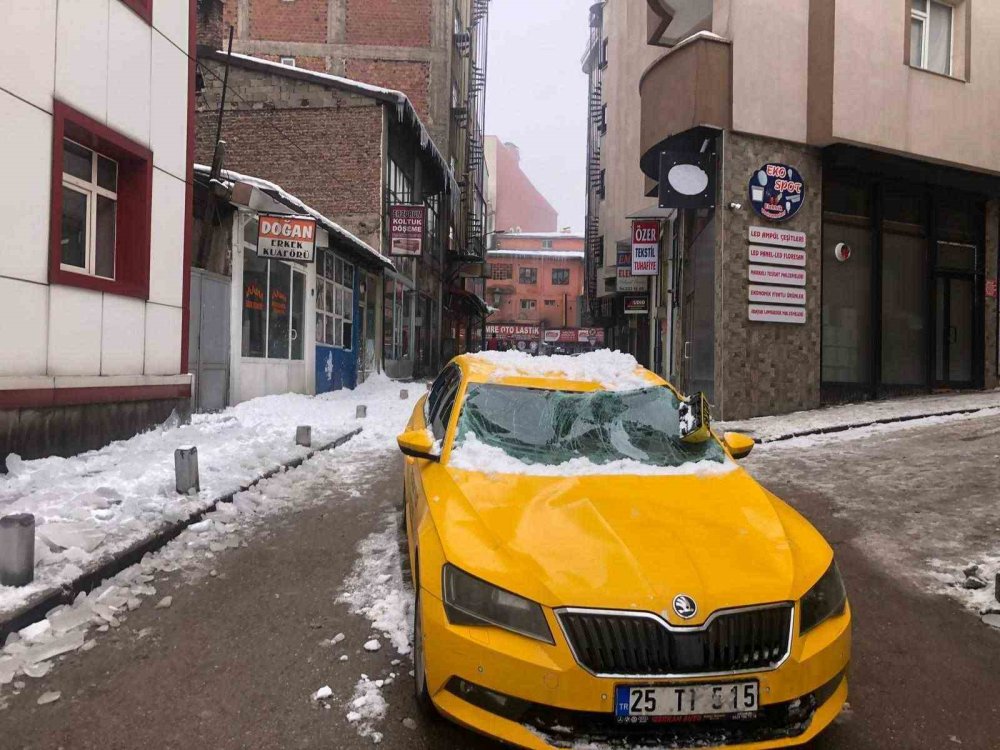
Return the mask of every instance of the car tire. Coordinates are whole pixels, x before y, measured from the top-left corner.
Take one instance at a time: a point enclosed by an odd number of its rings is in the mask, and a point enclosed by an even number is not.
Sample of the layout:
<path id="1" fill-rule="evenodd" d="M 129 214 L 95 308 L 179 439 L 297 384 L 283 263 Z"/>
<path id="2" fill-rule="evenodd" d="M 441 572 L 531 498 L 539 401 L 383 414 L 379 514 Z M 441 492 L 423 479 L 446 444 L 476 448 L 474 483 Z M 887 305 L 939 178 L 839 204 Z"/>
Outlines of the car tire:
<path id="1" fill-rule="evenodd" d="M 422 609 L 419 581 L 419 577 L 415 572 L 414 579 L 415 598 L 414 603 L 413 652 L 415 698 L 419 709 L 426 717 L 436 719 L 440 717 L 427 689 L 425 661 L 425 654 L 423 644 Z"/>

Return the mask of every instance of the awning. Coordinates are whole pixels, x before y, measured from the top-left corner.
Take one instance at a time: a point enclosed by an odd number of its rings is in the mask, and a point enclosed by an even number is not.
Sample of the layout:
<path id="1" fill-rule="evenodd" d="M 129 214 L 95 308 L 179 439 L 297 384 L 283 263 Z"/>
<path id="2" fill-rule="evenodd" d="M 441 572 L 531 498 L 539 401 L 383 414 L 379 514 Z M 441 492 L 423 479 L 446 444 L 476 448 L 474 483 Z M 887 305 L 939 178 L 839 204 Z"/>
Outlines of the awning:
<path id="1" fill-rule="evenodd" d="M 473 292 L 454 286 L 446 288 L 447 299 L 444 306 L 452 312 L 486 318 L 491 314 L 491 310 L 484 300 Z"/>

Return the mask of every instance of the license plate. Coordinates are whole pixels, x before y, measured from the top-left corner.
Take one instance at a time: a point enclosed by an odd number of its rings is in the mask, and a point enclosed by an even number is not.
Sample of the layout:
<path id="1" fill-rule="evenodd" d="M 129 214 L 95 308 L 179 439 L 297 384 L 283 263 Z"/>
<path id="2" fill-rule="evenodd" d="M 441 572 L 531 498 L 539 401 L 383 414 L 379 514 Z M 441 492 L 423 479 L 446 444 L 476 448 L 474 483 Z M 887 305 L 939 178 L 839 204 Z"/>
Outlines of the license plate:
<path id="1" fill-rule="evenodd" d="M 664 686 L 645 686 L 623 685 L 616 686 L 615 699 L 615 716 L 619 723 L 663 722 L 689 720 L 696 717 L 752 718 L 758 709 L 759 686 L 756 680 L 721 684 L 706 683 Z"/>

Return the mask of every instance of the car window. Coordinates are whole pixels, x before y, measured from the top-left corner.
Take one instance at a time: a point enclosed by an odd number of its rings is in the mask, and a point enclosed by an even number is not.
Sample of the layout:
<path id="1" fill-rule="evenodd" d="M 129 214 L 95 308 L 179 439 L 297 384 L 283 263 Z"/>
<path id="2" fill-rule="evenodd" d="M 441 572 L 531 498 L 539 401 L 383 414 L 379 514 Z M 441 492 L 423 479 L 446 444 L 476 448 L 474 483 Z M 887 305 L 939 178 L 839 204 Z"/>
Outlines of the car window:
<path id="1" fill-rule="evenodd" d="M 506 454 L 527 463 L 557 465 L 581 457 L 599 465 L 627 459 L 659 467 L 676 467 L 688 462 L 707 460 L 723 463 L 727 456 L 715 439 L 693 444 L 681 441 L 679 426 L 679 399 L 668 387 L 654 387 L 625 391 L 574 392 L 476 383 L 469 386 L 464 400 L 455 441 L 457 447 L 472 437 L 481 443 L 503 450 Z"/>
<path id="2" fill-rule="evenodd" d="M 433 405 L 428 408 L 428 422 L 437 440 L 443 439 L 454 404 L 455 397 L 461 382 L 461 370 L 456 366 L 451 366 L 444 372 L 442 386 L 438 397 Z"/>
<path id="3" fill-rule="evenodd" d="M 425 405 L 425 422 L 430 425 L 434 414 L 449 384 L 454 380 L 455 374 L 458 369 L 455 365 L 449 365 L 440 373 L 433 383 L 429 392 Z"/>

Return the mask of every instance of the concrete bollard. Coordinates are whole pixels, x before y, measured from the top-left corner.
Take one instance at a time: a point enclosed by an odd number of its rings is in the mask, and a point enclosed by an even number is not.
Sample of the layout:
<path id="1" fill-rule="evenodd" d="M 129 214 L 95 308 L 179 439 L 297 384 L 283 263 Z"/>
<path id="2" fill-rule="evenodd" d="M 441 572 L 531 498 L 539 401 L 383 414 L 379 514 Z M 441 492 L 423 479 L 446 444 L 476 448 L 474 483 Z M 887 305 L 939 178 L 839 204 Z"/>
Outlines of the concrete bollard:
<path id="1" fill-rule="evenodd" d="M 366 418 L 367 414 L 367 409 L 366 405 L 357 405 L 356 410 L 356 418 L 359 419 Z"/>
<path id="2" fill-rule="evenodd" d="M 409 398 L 409 394 L 407 389 L 401 389 L 400 392 L 400 399 L 402 400 L 406 400 Z"/>
<path id="3" fill-rule="evenodd" d="M 33 582 L 34 572 L 35 518 L 32 514 L 24 513 L 0 517 L 0 584 L 10 586 L 23 586 Z"/>
<path id="4" fill-rule="evenodd" d="M 176 491 L 180 494 L 187 494 L 192 490 L 200 493 L 200 485 L 197 448 L 193 446 L 186 448 L 179 448 L 175 450 L 175 481 Z"/>
<path id="5" fill-rule="evenodd" d="M 297 445 L 307 447 L 311 447 L 312 442 L 311 437 L 311 426 L 298 426 L 296 430 L 296 435 L 295 440 Z"/>

